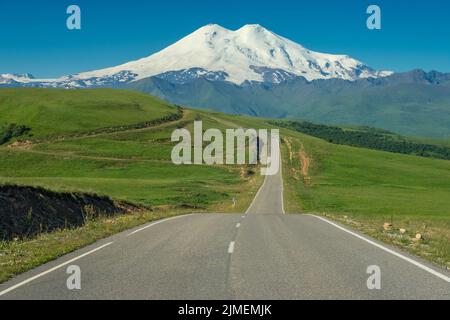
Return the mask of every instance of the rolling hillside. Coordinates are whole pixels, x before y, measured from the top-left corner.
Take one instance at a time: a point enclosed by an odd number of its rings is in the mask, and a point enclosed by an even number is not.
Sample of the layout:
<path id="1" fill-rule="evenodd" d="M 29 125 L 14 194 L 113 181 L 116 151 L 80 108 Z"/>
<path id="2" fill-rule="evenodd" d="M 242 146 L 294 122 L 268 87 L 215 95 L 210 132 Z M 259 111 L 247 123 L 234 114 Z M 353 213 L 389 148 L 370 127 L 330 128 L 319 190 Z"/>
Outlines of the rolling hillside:
<path id="1" fill-rule="evenodd" d="M 119 126 L 135 125 L 164 118 L 177 113 L 177 108 L 157 98 L 142 94 L 109 89 L 78 91 L 69 91 L 61 89 L 52 89 L 44 90 L 28 88 L 20 89 L 0 89 L 0 125 L 11 123 L 23 125 L 31 129 L 29 137 L 38 138 L 87 132 L 105 128 L 114 128 Z"/>
<path id="2" fill-rule="evenodd" d="M 58 191 L 74 191 L 89 192 L 107 195 L 119 200 L 129 201 L 148 206 L 167 205 L 203 209 L 212 204 L 233 197 L 225 191 L 236 192 L 241 181 L 238 168 L 200 166 L 194 167 L 172 165 L 170 136 L 172 131 L 193 121 L 197 114 L 186 109 L 179 118 L 175 117 L 180 111 L 175 107 L 153 97 L 136 92 L 118 91 L 105 89 L 74 91 L 39 89 L 1 89 L 0 94 L 0 122 L 24 124 L 31 129 L 25 136 L 16 138 L 0 148 L 1 159 L 0 182 L 44 187 Z M 17 139 L 22 143 L 14 143 Z"/>

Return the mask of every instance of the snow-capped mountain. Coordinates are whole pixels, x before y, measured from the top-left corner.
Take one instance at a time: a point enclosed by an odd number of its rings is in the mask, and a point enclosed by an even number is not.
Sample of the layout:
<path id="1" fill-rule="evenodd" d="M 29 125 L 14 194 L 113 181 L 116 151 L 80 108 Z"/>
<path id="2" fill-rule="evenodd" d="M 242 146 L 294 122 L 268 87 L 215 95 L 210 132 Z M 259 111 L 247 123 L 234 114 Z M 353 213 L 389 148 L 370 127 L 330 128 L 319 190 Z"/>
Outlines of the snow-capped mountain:
<path id="1" fill-rule="evenodd" d="M 0 84 L 11 84 L 15 83 L 32 81 L 35 78 L 30 74 L 0 74 Z"/>
<path id="2" fill-rule="evenodd" d="M 112 86 L 118 85 L 156 76 L 178 83 L 202 77 L 212 81 L 227 81 L 239 85 L 249 81 L 279 83 L 300 76 L 308 80 L 337 78 L 351 81 L 363 78 L 377 78 L 392 75 L 390 71 L 376 71 L 361 62 L 346 55 L 338 55 L 326 54 L 312 51 L 296 43 L 277 35 L 259 25 L 246 25 L 235 31 L 229 30 L 214 24 L 209 24 L 199 29 L 172 45 L 148 57 L 114 67 L 71 75 L 56 79 L 35 79 L 30 76 L 0 75 L 0 84 L 17 83 L 28 86 L 62 87 L 66 88 Z"/>

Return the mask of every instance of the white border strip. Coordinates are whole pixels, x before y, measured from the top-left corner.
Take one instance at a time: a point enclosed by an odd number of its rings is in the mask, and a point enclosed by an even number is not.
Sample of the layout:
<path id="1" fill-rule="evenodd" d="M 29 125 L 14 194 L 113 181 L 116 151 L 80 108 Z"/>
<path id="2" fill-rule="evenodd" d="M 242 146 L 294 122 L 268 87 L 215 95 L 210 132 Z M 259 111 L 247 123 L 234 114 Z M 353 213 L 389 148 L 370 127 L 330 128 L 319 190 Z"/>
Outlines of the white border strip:
<path id="1" fill-rule="evenodd" d="M 266 183 L 268 176 L 265 176 L 264 182 L 263 183 L 257 192 L 249 207 L 245 213 L 246 214 L 248 214 L 250 210 L 253 206 L 259 195 L 261 191 L 264 187 Z"/>
<path id="2" fill-rule="evenodd" d="M 450 283 L 450 277 L 447 276 L 438 272 L 433 269 L 422 264 L 397 252 L 386 247 L 362 236 L 345 228 L 322 217 L 309 214 L 311 216 L 321 220 L 341 230 L 362 240 L 372 245 L 393 255 L 408 262 L 425 271 L 449 283 Z"/>
<path id="3" fill-rule="evenodd" d="M 147 229 L 155 225 L 168 221 L 180 218 L 185 217 L 196 215 L 197 214 L 188 214 L 184 215 L 181 215 L 164 219 L 160 220 L 159 220 L 148 225 L 138 229 L 128 234 L 127 237 L 131 236 L 137 233 Z"/>
<path id="4" fill-rule="evenodd" d="M 78 260 L 104 248 L 112 244 L 114 242 L 110 242 L 103 245 L 72 259 L 56 266 L 28 279 L 21 282 L 5 290 L 0 292 L 0 296 L 2 296 L 16 289 L 37 279 L 62 267 Z"/>
<path id="5" fill-rule="evenodd" d="M 281 188 L 281 199 L 282 213 L 285 214 L 286 214 L 284 204 L 284 187 L 283 172 L 282 168 L 283 164 L 282 160 L 281 151 L 280 152 L 280 170 Z"/>
<path id="6" fill-rule="evenodd" d="M 232 243 L 231 241 L 229 245 L 228 252 L 230 254 L 232 254 L 234 251 L 235 242 L 233 240 Z"/>

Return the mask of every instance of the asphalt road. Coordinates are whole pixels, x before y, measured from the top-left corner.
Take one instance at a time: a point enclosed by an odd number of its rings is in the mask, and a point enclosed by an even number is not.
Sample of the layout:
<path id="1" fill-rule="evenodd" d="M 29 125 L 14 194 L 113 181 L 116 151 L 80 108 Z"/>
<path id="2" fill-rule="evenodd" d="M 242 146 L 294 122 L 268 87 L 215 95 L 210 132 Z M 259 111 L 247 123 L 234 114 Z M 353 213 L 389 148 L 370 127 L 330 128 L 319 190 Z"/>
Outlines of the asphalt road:
<path id="1" fill-rule="evenodd" d="M 0 286 L 0 299 L 450 299 L 450 274 L 419 259 L 317 217 L 308 215 L 284 215 L 281 175 L 268 177 L 246 214 L 203 214 L 184 216 L 161 221 L 124 232 L 77 251 L 22 275 Z M 68 290 L 66 283 L 67 279 L 66 268 L 71 265 L 79 266 L 81 271 L 81 290 Z M 377 265 L 381 272 L 381 289 L 369 290 L 367 286 L 367 267 Z"/>

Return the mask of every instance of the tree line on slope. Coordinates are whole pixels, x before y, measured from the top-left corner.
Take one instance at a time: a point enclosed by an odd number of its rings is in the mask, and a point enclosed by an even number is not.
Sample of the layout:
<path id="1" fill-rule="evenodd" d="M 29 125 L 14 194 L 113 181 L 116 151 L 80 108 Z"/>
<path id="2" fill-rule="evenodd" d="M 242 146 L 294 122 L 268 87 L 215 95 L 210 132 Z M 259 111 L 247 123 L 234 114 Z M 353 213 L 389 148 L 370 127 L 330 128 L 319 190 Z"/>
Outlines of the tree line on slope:
<path id="1" fill-rule="evenodd" d="M 4 125 L 0 127 L 0 145 L 4 144 L 10 141 L 11 139 L 19 137 L 24 135 L 28 133 L 32 130 L 31 129 L 24 125 L 18 125 L 13 123 L 11 124 L 4 124 Z"/>
<path id="2" fill-rule="evenodd" d="M 387 131 L 368 127 L 364 127 L 357 129 L 345 129 L 334 126 L 330 126 L 303 121 L 273 121 L 272 124 L 294 130 L 312 136 L 322 139 L 331 143 L 379 150 L 397 153 L 450 160 L 450 148 L 438 145 L 421 143 L 412 141 L 406 138 Z"/>

